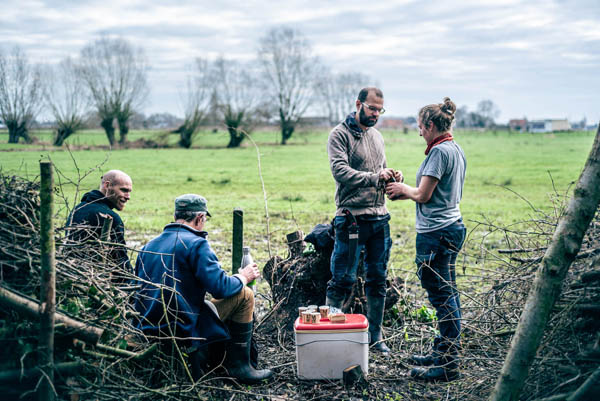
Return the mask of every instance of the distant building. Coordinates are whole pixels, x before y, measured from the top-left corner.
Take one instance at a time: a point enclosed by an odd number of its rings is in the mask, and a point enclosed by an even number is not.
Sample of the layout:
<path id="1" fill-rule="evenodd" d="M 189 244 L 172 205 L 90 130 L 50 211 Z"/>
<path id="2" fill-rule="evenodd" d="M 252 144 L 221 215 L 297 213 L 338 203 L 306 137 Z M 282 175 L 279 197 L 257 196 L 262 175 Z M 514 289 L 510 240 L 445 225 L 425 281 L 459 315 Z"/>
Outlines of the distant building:
<path id="1" fill-rule="evenodd" d="M 546 119 L 544 120 L 536 120 L 528 122 L 527 127 L 527 131 L 533 133 L 542 133 L 562 131 L 571 131 L 571 126 L 567 119 Z"/>
<path id="2" fill-rule="evenodd" d="M 511 131 L 526 132 L 528 123 L 527 119 L 511 119 L 509 122 L 509 128 Z"/>
<path id="3" fill-rule="evenodd" d="M 552 131 L 556 132 L 557 131 L 569 131 L 571 130 L 571 126 L 568 120 L 566 119 L 552 119 L 554 120 L 549 120 L 551 121 L 551 125 Z"/>
<path id="4" fill-rule="evenodd" d="M 377 127 L 379 129 L 384 129 L 403 130 L 406 126 L 406 125 L 403 119 L 398 117 L 390 117 L 388 118 L 383 118 L 378 122 Z"/>
<path id="5" fill-rule="evenodd" d="M 328 127 L 331 125 L 327 117 L 321 116 L 309 116 L 307 117 L 301 117 L 298 121 L 298 125 L 306 127 Z"/>

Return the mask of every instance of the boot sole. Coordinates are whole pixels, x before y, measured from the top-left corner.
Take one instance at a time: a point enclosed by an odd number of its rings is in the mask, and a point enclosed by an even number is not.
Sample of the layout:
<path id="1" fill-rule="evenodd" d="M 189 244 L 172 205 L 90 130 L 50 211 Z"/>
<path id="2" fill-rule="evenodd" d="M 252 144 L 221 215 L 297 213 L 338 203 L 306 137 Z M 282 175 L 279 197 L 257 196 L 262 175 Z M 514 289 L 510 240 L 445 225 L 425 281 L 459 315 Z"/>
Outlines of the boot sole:
<path id="1" fill-rule="evenodd" d="M 416 380 L 428 382 L 448 382 L 456 380 L 461 377 L 460 372 L 445 373 L 443 376 L 433 377 L 429 377 L 423 374 L 414 374 L 411 370 L 410 377 Z"/>

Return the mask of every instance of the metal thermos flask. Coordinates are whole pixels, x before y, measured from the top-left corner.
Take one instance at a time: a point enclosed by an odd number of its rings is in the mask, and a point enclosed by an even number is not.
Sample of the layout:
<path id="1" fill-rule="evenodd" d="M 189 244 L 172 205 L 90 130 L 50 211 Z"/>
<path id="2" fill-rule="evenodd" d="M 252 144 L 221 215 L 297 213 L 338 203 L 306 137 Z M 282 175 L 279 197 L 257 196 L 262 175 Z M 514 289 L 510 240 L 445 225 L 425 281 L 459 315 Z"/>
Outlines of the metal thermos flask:
<path id="1" fill-rule="evenodd" d="M 250 247 L 248 246 L 243 246 L 243 252 L 240 269 L 241 268 L 243 268 L 248 265 L 254 263 L 253 259 L 250 253 Z M 246 284 L 254 290 L 254 288 L 256 284 L 256 279 L 255 279 L 250 282 Z"/>

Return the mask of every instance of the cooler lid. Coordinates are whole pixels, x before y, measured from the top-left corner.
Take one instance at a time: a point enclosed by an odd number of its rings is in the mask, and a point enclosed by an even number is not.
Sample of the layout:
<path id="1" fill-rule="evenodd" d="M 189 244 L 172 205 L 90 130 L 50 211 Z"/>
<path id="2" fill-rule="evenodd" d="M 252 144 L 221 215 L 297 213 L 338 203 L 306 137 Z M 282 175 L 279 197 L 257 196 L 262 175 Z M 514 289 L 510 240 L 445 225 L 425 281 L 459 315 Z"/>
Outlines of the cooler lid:
<path id="1" fill-rule="evenodd" d="M 327 319 L 321 319 L 320 323 L 312 324 L 302 323 L 299 317 L 295 320 L 294 327 L 295 331 L 316 331 L 347 330 L 355 330 L 360 331 L 368 328 L 368 321 L 365 315 L 359 314 L 345 314 L 346 318 L 346 322 L 332 323 Z"/>

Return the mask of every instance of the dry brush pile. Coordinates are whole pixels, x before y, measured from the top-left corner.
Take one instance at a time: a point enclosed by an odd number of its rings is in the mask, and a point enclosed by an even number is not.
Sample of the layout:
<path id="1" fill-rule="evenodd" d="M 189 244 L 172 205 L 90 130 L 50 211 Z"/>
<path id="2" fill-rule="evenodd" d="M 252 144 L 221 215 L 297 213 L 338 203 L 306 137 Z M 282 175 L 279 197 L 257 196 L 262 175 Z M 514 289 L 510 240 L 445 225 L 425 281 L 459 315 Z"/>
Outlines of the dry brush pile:
<path id="1" fill-rule="evenodd" d="M 470 224 L 471 234 L 486 232 L 479 243 L 472 238 L 458 259 L 459 286 L 464 314 L 463 326 L 461 379 L 451 383 L 427 384 L 412 381 L 408 376 L 407 356 L 427 351 L 435 331 L 435 316 L 413 277 L 413 266 L 405 267 L 406 276 L 394 278 L 392 286 L 399 300 L 386 314 L 386 342 L 394 351 L 388 359 L 371 353 L 368 384 L 345 389 L 340 381 L 302 381 L 297 379 L 295 369 L 295 346 L 289 322 L 277 312 L 291 302 L 302 302 L 288 292 L 276 290 L 258 296 L 262 312 L 256 330 L 260 353 L 259 364 L 274 369 L 277 377 L 270 383 L 247 387 L 226 379 L 218 369 L 192 385 L 184 363 L 186 350 L 172 345 L 158 349 L 131 326 L 132 312 L 129 301 L 136 286 L 114 283 L 111 274 L 115 267 L 106 257 L 112 244 L 96 242 L 74 244 L 66 241 L 64 229 L 57 229 L 57 309 L 63 314 L 103 333 L 99 341 L 84 340 L 67 324 L 57 323 L 55 361 L 65 369 L 57 373 L 56 390 L 62 399 L 74 394 L 86 399 L 228 399 L 243 400 L 264 399 L 285 400 L 289 399 L 324 400 L 336 399 L 433 400 L 451 399 L 478 400 L 487 398 L 498 376 L 539 261 L 551 237 L 564 206 L 558 197 L 555 213 L 550 215 L 537 211 L 528 222 L 508 227 L 499 227 L 488 221 Z M 597 313 L 599 308 L 600 219 L 598 215 L 589 229 L 577 260 L 570 270 L 522 396 L 525 401 L 571 392 L 586 380 L 600 360 Z M 0 286 L 31 301 L 39 297 L 39 184 L 0 173 Z M 31 398 L 39 377 L 35 372 L 38 322 L 19 311 L 3 306 L 0 310 L 0 391 L 14 398 Z M 306 253 L 278 261 L 291 276 L 316 263 L 327 263 L 321 254 Z M 502 233 L 502 244 L 488 239 Z"/>

